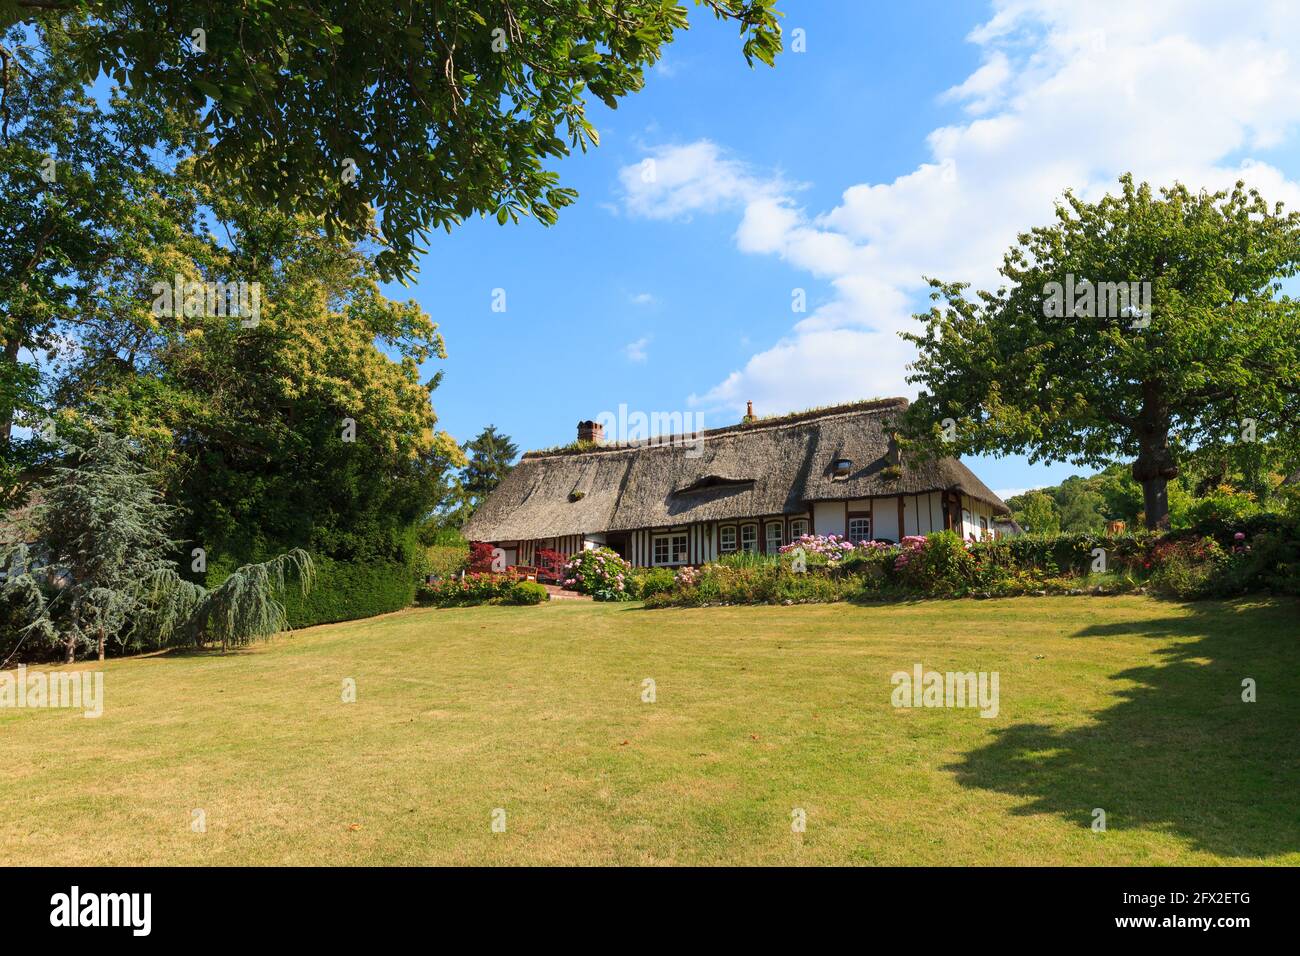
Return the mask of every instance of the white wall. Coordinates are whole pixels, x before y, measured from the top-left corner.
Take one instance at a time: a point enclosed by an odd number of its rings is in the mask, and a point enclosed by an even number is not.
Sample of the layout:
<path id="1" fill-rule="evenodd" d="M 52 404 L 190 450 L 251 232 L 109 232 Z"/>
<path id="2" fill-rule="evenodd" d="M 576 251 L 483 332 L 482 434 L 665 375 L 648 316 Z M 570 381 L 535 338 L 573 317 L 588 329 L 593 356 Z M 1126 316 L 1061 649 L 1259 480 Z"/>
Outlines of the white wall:
<path id="1" fill-rule="evenodd" d="M 816 535 L 844 535 L 846 530 L 846 505 L 844 501 L 814 502 L 813 530 Z"/>
<path id="2" fill-rule="evenodd" d="M 873 535 L 876 539 L 887 539 L 896 541 L 900 539 L 898 524 L 898 501 L 897 497 L 873 499 L 874 520 Z"/>

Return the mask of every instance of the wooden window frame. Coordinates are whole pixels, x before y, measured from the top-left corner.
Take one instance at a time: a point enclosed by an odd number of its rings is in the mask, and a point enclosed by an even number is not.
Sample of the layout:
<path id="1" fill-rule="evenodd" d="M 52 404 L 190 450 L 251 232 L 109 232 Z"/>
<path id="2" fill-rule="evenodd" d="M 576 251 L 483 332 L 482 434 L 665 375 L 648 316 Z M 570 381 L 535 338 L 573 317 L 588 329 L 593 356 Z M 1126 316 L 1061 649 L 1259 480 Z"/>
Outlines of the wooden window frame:
<path id="1" fill-rule="evenodd" d="M 785 528 L 783 520 L 768 520 L 763 523 L 762 532 L 763 533 L 762 540 L 764 553 L 772 554 L 779 553 L 779 549 L 786 543 L 785 536 Z M 779 540 L 774 551 L 771 548 L 771 544 L 769 532 L 770 528 L 776 528 L 779 532 Z"/>
<path id="2" fill-rule="evenodd" d="M 757 522 L 739 524 L 738 546 L 738 551 L 749 551 L 752 553 L 759 553 L 760 527 Z M 754 533 L 753 538 L 753 548 L 748 548 L 744 547 L 745 530 L 752 529 Z"/>
<path id="3" fill-rule="evenodd" d="M 739 533 L 737 525 L 731 524 L 719 526 L 718 535 L 718 546 L 719 554 L 730 554 L 739 551 Z M 732 535 L 732 543 L 730 548 L 725 546 L 723 534 L 729 530 Z"/>
<path id="4" fill-rule="evenodd" d="M 690 545 L 689 531 L 672 531 L 655 533 L 651 535 L 650 549 L 651 563 L 653 567 L 679 567 L 689 563 Z M 668 542 L 667 549 L 668 561 L 660 561 L 657 551 L 657 544 L 662 540 Z M 674 560 L 674 541 L 679 538 L 684 542 L 682 553 L 684 557 L 680 560 Z"/>
<path id="5" fill-rule="evenodd" d="M 856 544 L 861 540 L 873 540 L 874 529 L 872 526 L 872 516 L 870 512 L 848 512 L 846 516 L 846 527 L 845 534 L 847 539 Z M 855 538 L 851 531 L 852 523 L 856 520 L 862 520 L 867 522 L 867 534 L 865 538 Z"/>

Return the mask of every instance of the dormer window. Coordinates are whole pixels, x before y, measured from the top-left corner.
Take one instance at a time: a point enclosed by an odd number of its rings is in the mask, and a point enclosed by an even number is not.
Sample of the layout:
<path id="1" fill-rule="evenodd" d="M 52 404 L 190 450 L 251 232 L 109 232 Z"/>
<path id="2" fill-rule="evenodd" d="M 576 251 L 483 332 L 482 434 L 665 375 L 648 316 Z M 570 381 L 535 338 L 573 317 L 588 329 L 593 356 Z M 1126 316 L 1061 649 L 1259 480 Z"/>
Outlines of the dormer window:
<path id="1" fill-rule="evenodd" d="M 836 480 L 843 480 L 848 477 L 852 468 L 852 461 L 847 458 L 839 458 L 834 460 L 831 473 L 832 478 Z"/>

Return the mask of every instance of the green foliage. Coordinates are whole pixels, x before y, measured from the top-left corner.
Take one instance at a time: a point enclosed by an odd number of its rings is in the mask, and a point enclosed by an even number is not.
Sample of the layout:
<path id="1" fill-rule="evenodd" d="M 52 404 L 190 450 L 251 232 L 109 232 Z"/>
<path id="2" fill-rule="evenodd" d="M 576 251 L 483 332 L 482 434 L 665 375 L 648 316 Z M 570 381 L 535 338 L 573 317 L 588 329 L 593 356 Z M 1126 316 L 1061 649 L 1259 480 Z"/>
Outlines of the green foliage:
<path id="1" fill-rule="evenodd" d="M 775 566 L 780 564 L 780 558 L 776 555 L 770 555 L 752 551 L 742 550 L 720 556 L 716 563 L 723 567 L 735 569 L 769 566 Z"/>
<path id="2" fill-rule="evenodd" d="M 970 584 L 974 565 L 973 555 L 959 535 L 951 531 L 943 531 L 928 535 L 921 541 L 911 538 L 905 540 L 904 547 L 895 560 L 895 568 L 899 582 L 909 590 L 930 595 L 945 595 L 953 593 Z"/>
<path id="3" fill-rule="evenodd" d="M 193 628 L 200 644 L 218 640 L 224 649 L 229 645 L 240 646 L 258 639 L 265 639 L 294 625 L 295 617 L 286 606 L 296 598 L 301 605 L 321 593 L 312 589 L 317 570 L 311 558 L 303 549 L 295 549 L 267 561 L 242 565 L 234 570 L 221 584 L 206 595 L 194 614 Z M 295 578 L 299 581 L 297 593 L 287 590 L 286 582 Z M 276 596 L 286 594 L 286 603 L 282 604 Z"/>
<path id="4" fill-rule="evenodd" d="M 675 574 L 671 569 L 660 567 L 644 569 L 632 569 L 628 591 L 631 596 L 643 599 L 659 593 L 669 592 L 673 589 L 675 581 Z"/>
<path id="5" fill-rule="evenodd" d="M 518 449 L 508 436 L 498 433 L 494 425 L 487 425 L 476 438 L 463 444 L 461 449 L 466 459 L 456 486 L 458 502 L 453 518 L 457 525 L 462 526 L 512 469 L 514 460 L 519 454 Z"/>
<path id="6" fill-rule="evenodd" d="M 610 548 L 585 549 L 573 555 L 563 569 L 562 578 L 566 586 L 583 593 L 590 594 L 600 600 L 624 600 L 630 597 L 629 590 L 632 568 L 624 558 Z"/>
<path id="7" fill-rule="evenodd" d="M 290 578 L 297 578 L 303 595 L 310 591 L 314 570 L 312 559 L 300 549 L 237 568 L 213 591 L 182 578 L 170 556 L 178 545 L 165 532 L 174 515 L 153 484 L 153 474 L 138 463 L 130 441 L 100 430 L 69 449 L 70 466 L 58 466 L 43 484 L 31 525 L 35 549 L 19 543 L 0 558 L 4 568 L 3 592 L 7 605 L 27 621 L 22 631 L 35 636 L 37 645 L 61 644 L 66 661 L 95 646 L 103 657 L 111 640 L 124 650 L 219 641 L 223 648 L 269 637 L 290 624 L 280 599 Z"/>
<path id="8" fill-rule="evenodd" d="M 1027 533 L 1038 535 L 1054 535 L 1060 532 L 1060 514 L 1054 499 L 1043 491 L 1035 490 L 1010 498 L 1007 503 L 1012 510 L 1013 517 Z"/>
<path id="9" fill-rule="evenodd" d="M 551 168 L 555 161 L 598 141 L 585 107 L 593 98 L 613 109 L 621 98 L 642 88 L 645 69 L 657 62 L 677 31 L 687 28 L 687 7 L 668 0 L 516 0 L 503 9 L 487 9 L 480 0 L 447 0 L 441 3 L 229 3 L 224 0 L 188 0 L 185 24 L 203 25 L 205 51 L 197 50 L 189 29 L 179 29 L 171 0 L 70 0 L 51 6 L 14 7 L 0 29 L 20 19 L 47 24 L 64 17 L 76 41 L 65 57 L 88 83 L 104 73 L 135 96 L 197 117 L 216 142 L 204 159 L 204 174 L 236 191 L 241 201 L 263 207 L 295 208 L 358 241 L 372 234 L 371 210 L 382 209 L 386 247 L 380 263 L 385 279 L 409 275 L 430 228 L 450 228 L 473 214 L 492 215 L 500 224 L 529 214 L 548 226 L 576 197 Z M 739 24 L 747 60 L 771 64 L 782 43 L 773 0 L 700 0 L 717 16 Z"/>
<path id="10" fill-rule="evenodd" d="M 506 596 L 506 603 L 517 605 L 537 605 L 549 600 L 551 596 L 544 586 L 535 582 L 525 581 L 517 581 Z"/>
<path id="11" fill-rule="evenodd" d="M 343 561 L 317 556 L 312 559 L 314 568 L 314 579 L 310 590 L 288 589 L 283 598 L 284 623 L 287 627 L 298 628 L 368 617 L 400 610 L 411 605 L 415 597 L 416 577 L 409 564 L 395 561 Z M 218 569 L 209 579 L 223 584 L 230 579 Z"/>
<path id="12" fill-rule="evenodd" d="M 828 565 L 799 574 L 777 564 L 732 565 L 715 563 L 679 572 L 674 587 L 646 596 L 647 606 L 654 607 L 848 600 L 894 600 L 921 597 L 990 597 L 1036 594 L 1088 593 L 1113 594 L 1145 587 L 1158 594 L 1181 599 L 1228 596 L 1256 592 L 1300 594 L 1300 522 L 1274 516 L 1258 516 L 1245 522 L 1245 530 L 1219 527 L 1216 534 L 1192 531 L 1162 536 L 1148 535 L 1101 536 L 1088 533 L 1019 537 L 966 545 L 952 531 L 905 539 L 901 544 L 852 556 L 837 567 Z"/>
<path id="13" fill-rule="evenodd" d="M 1288 427 L 1300 414 L 1300 303 L 1282 293 L 1281 283 L 1300 269 L 1300 214 L 1271 205 L 1239 183 L 1231 193 L 1193 193 L 1181 185 L 1155 192 L 1124 175 L 1120 193 L 1090 204 L 1067 192 L 1054 225 L 1029 230 L 1005 256 L 1001 272 L 1008 286 L 968 298 L 964 284 L 932 281 L 937 306 L 919 317 L 925 331 L 905 336 L 921 350 L 911 378 L 924 391 L 908 410 L 906 431 L 919 452 L 1027 453 L 1031 459 L 1105 465 L 1122 458 L 1133 461 L 1133 478 L 1143 486 L 1147 527 L 1163 525 L 1167 512 L 1166 485 L 1179 474 L 1189 446 L 1213 454 L 1240 444 L 1249 418 L 1254 440 L 1295 443 Z M 1080 314 L 1060 314 L 1049 288 L 1085 283 L 1151 283 L 1150 315 L 1084 306 Z M 939 444 L 941 421 L 956 420 L 956 446 Z"/>
<path id="14" fill-rule="evenodd" d="M 146 602 L 145 583 L 175 567 L 169 556 L 177 546 L 167 533 L 174 513 L 153 485 L 153 475 L 136 461 L 129 442 L 103 430 L 88 437 L 83 444 L 68 447 L 68 463 L 55 467 L 40 488 L 41 499 L 30 520 L 35 547 L 19 544 L 0 557 L 4 567 L 3 592 L 23 608 L 24 630 L 43 646 L 61 645 L 67 662 L 74 660 L 77 653 L 97 646 L 102 651 L 109 640 L 128 641 L 135 619 L 144 613 Z"/>
<path id="15" fill-rule="evenodd" d="M 37 399 L 58 383 L 58 355 L 72 339 L 80 345 L 111 337 L 136 343 L 152 334 L 154 322 L 137 276 L 146 263 L 160 265 L 161 252 L 187 236 L 198 215 L 194 191 L 173 167 L 181 143 L 201 140 L 190 116 L 166 112 L 148 99 L 124 100 L 115 89 L 98 96 L 85 91 L 71 51 L 72 40 L 61 14 L 51 14 L 37 28 L 0 31 L 3 54 L 3 120 L 0 127 L 0 300 L 0 469 L 7 492 L 25 483 L 34 464 L 57 459 L 57 449 L 37 441 L 21 440 L 11 433 L 15 423 L 40 429 L 47 414 Z M 38 357 L 24 362 L 25 352 Z"/>
<path id="16" fill-rule="evenodd" d="M 460 545 L 433 545 L 425 548 L 424 573 L 440 578 L 454 577 L 467 567 L 469 560 L 469 549 L 468 542 Z"/>
<path id="17" fill-rule="evenodd" d="M 1181 476 L 1170 481 L 1167 488 L 1171 530 L 1183 530 L 1217 520 L 1241 519 L 1266 512 L 1283 512 L 1286 507 L 1286 492 L 1281 482 L 1288 463 L 1277 446 L 1260 444 L 1250 453 L 1263 463 L 1257 480 L 1230 463 L 1236 455 L 1214 456 L 1197 452 L 1187 453 L 1187 467 Z M 1144 502 L 1141 488 L 1132 478 L 1128 467 L 1113 465 L 1090 477 L 1070 477 L 1059 485 L 1038 489 L 1007 499 L 1016 520 L 1029 534 L 1100 532 L 1108 521 L 1123 521 L 1132 529 L 1142 524 Z M 1262 487 L 1264 492 L 1256 494 L 1255 487 Z"/>
<path id="18" fill-rule="evenodd" d="M 512 575 L 485 573 L 468 573 L 462 578 L 447 579 L 420 585 L 416 595 L 417 602 L 424 606 L 447 607 L 499 603 L 522 604 L 535 604 L 549 598 L 549 593 L 542 585 L 531 582 L 518 581 Z"/>

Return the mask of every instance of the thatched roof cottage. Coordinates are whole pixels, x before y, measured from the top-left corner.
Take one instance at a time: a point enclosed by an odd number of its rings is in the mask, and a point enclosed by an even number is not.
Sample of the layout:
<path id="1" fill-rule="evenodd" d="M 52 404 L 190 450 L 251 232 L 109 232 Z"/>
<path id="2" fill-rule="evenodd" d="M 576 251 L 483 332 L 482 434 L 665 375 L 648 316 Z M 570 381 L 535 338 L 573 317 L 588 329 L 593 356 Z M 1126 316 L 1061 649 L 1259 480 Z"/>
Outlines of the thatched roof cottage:
<path id="1" fill-rule="evenodd" d="M 908 401 L 894 398 L 843 405 L 767 419 L 748 417 L 739 425 L 618 445 L 605 443 L 601 424 L 579 422 L 579 442 L 565 449 L 527 453 L 466 525 L 466 536 L 503 548 L 508 565 L 531 565 L 539 547 L 570 555 L 584 548 L 609 546 L 638 566 L 696 565 L 739 550 L 771 553 L 805 533 L 846 535 L 852 540 L 896 541 L 902 536 L 952 528 L 966 538 L 994 535 L 993 518 L 1009 513 L 1006 505 L 955 457 L 913 462 L 902 459 L 891 433 Z"/>

